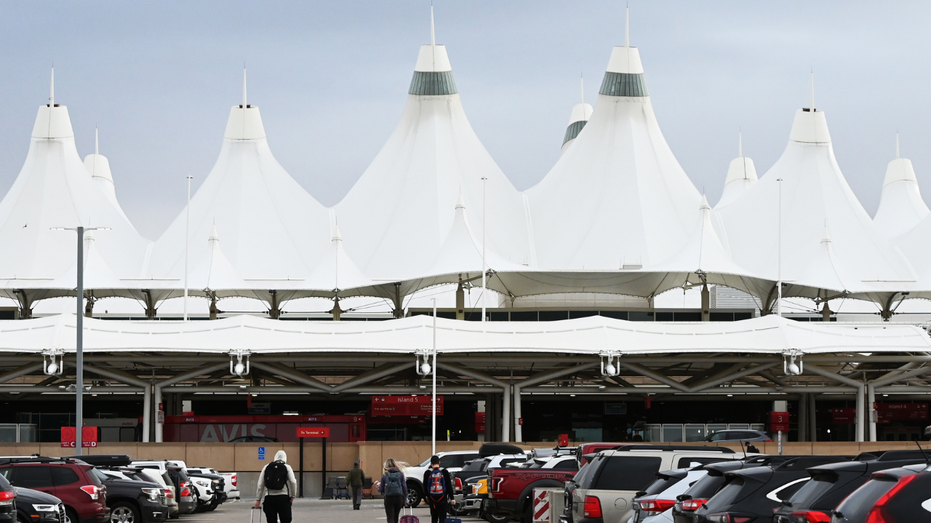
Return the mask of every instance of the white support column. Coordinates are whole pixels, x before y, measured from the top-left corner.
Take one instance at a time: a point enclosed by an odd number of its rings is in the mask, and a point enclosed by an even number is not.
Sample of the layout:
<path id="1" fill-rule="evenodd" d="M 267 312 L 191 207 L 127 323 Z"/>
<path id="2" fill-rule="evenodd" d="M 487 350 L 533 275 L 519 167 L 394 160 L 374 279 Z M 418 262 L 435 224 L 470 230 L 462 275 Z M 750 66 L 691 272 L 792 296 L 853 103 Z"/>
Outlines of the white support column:
<path id="1" fill-rule="evenodd" d="M 163 442 L 163 423 L 158 419 L 157 414 L 159 408 L 162 404 L 162 388 L 159 384 L 155 386 L 154 401 L 154 408 L 156 412 L 155 429 L 155 442 L 159 443 Z"/>
<path id="2" fill-rule="evenodd" d="M 870 383 L 867 387 L 867 407 L 869 435 L 868 441 L 873 442 L 877 441 L 877 429 L 875 407 L 875 387 Z"/>
<path id="3" fill-rule="evenodd" d="M 860 442 L 864 441 L 864 433 L 866 417 L 865 406 L 865 385 L 861 385 L 857 388 L 856 395 L 856 418 L 855 441 Z"/>
<path id="4" fill-rule="evenodd" d="M 143 415 L 142 438 L 142 442 L 146 443 L 150 441 L 151 415 L 151 399 L 152 395 L 151 388 L 151 384 L 145 387 L 143 395 Z"/>
<path id="5" fill-rule="evenodd" d="M 511 385 L 504 386 L 502 397 L 502 426 L 501 430 L 502 436 L 502 442 L 510 442 L 510 416 L 511 410 L 510 406 L 511 400 Z"/>
<path id="6" fill-rule="evenodd" d="M 514 431 L 514 442 L 518 443 L 522 442 L 522 426 L 520 423 L 520 418 L 522 417 L 521 406 L 521 387 L 516 384 L 513 388 L 513 393 L 514 411 L 513 415 Z"/>

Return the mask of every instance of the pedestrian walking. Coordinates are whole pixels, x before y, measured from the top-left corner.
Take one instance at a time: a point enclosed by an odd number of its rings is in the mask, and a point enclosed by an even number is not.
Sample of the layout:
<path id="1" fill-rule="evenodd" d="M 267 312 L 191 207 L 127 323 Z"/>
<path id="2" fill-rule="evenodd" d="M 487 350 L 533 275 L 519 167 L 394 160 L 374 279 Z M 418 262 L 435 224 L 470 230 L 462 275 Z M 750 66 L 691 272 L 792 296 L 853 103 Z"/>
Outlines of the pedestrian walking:
<path id="1" fill-rule="evenodd" d="M 353 510 L 360 510 L 362 495 L 362 489 L 364 485 L 365 477 L 364 472 L 360 466 L 360 461 L 355 461 L 353 467 L 349 472 L 347 478 L 348 485 L 351 490 L 353 505 Z"/>
<path id="2" fill-rule="evenodd" d="M 284 450 L 279 450 L 274 457 L 274 461 L 264 466 L 258 480 L 254 509 L 262 506 L 268 523 L 292 523 L 292 505 L 297 487 L 297 482 L 292 468 L 287 463 L 287 456 Z M 261 502 L 264 494 L 264 504 Z"/>
<path id="3" fill-rule="evenodd" d="M 384 497 L 384 505 L 387 518 L 387 523 L 398 523 L 401 512 L 407 503 L 407 494 L 406 479 L 397 462 L 390 458 L 384 462 L 383 473 L 378 490 Z"/>
<path id="4" fill-rule="evenodd" d="M 440 467 L 440 458 L 435 455 L 430 458 L 431 468 L 424 472 L 423 483 L 427 495 L 426 499 L 430 509 L 431 515 L 431 523 L 445 523 L 448 510 L 449 504 L 455 504 L 454 492 L 450 474 L 446 469 Z"/>

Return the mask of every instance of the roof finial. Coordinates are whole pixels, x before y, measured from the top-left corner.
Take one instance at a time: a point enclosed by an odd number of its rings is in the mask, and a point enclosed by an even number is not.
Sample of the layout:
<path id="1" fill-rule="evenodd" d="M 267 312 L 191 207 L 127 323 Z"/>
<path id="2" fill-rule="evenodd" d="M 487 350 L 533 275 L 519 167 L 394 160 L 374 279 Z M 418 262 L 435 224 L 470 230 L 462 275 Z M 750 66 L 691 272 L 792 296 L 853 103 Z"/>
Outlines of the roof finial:
<path id="1" fill-rule="evenodd" d="M 96 125 L 95 126 L 95 155 L 99 155 L 99 140 L 98 129 Z"/>
<path id="2" fill-rule="evenodd" d="M 810 112 L 815 112 L 814 93 L 814 78 L 813 67 L 811 71 L 810 84 Z"/>
<path id="3" fill-rule="evenodd" d="M 742 158 L 743 157 L 742 148 L 742 130 L 739 130 L 739 140 L 738 157 Z"/>
<path id="4" fill-rule="evenodd" d="M 625 47 L 629 47 L 629 2 L 626 7 L 625 20 Z"/>
<path id="5" fill-rule="evenodd" d="M 432 1 L 431 3 L 430 13 L 431 15 L 430 38 L 431 46 L 436 46 L 435 34 L 434 11 Z"/>
<path id="6" fill-rule="evenodd" d="M 243 100 L 242 105 L 243 109 L 247 109 L 247 70 L 244 62 L 243 77 Z"/>
<path id="7" fill-rule="evenodd" d="M 900 153 L 899 134 L 897 130 L 896 135 L 896 159 L 900 159 Z"/>
<path id="8" fill-rule="evenodd" d="M 50 93 L 49 101 L 50 101 L 49 108 L 53 108 L 55 104 L 54 97 L 54 64 L 52 64 L 51 72 Z"/>
<path id="9" fill-rule="evenodd" d="M 584 104 L 584 75 L 580 73 L 580 95 L 581 93 L 580 99 L 580 103 Z"/>

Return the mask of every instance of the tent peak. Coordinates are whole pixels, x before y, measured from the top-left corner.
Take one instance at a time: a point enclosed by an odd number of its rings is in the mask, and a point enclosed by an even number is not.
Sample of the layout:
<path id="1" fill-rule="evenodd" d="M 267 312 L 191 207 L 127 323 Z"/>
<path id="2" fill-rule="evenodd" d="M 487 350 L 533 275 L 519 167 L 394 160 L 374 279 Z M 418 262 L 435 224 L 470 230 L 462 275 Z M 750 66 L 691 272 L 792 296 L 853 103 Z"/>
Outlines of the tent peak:
<path id="1" fill-rule="evenodd" d="M 213 224 L 211 230 L 210 236 L 208 238 L 208 242 L 219 242 L 219 238 L 217 229 L 215 224 Z"/>
<path id="2" fill-rule="evenodd" d="M 699 209 L 704 212 L 706 211 L 710 211 L 711 209 L 707 199 L 707 197 L 703 192 L 702 196 L 702 200 Z"/>
<path id="3" fill-rule="evenodd" d="M 333 243 L 334 242 L 341 242 L 342 240 L 341 233 L 338 225 L 334 225 L 334 230 L 332 238 Z"/>
<path id="4" fill-rule="evenodd" d="M 813 112 L 806 108 L 797 111 L 790 134 L 790 140 L 803 143 L 831 143 L 831 139 L 824 111 Z"/>

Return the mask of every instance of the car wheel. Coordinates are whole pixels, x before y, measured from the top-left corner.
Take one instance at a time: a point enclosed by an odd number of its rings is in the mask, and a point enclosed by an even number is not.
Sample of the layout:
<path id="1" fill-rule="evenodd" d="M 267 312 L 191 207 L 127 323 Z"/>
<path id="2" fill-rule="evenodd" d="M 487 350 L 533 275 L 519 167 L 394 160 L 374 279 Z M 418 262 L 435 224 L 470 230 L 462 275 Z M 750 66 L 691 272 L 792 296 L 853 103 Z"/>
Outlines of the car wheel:
<path id="1" fill-rule="evenodd" d="M 210 504 L 205 507 L 205 510 L 209 512 L 214 510 L 220 505 L 220 501 L 218 499 L 214 499 Z"/>
<path id="2" fill-rule="evenodd" d="M 504 515 L 494 514 L 490 514 L 486 513 L 485 520 L 491 523 L 506 523 L 509 521 L 509 517 Z"/>
<path id="3" fill-rule="evenodd" d="M 408 483 L 408 502 L 411 508 L 415 508 L 420 505 L 423 498 L 423 495 L 419 486 L 414 483 Z"/>
<path id="4" fill-rule="evenodd" d="M 65 523 L 80 523 L 80 520 L 75 510 L 71 508 L 66 508 L 65 513 Z"/>
<path id="5" fill-rule="evenodd" d="M 133 504 L 125 502 L 116 502 L 111 506 L 110 523 L 143 523 L 138 510 Z"/>

